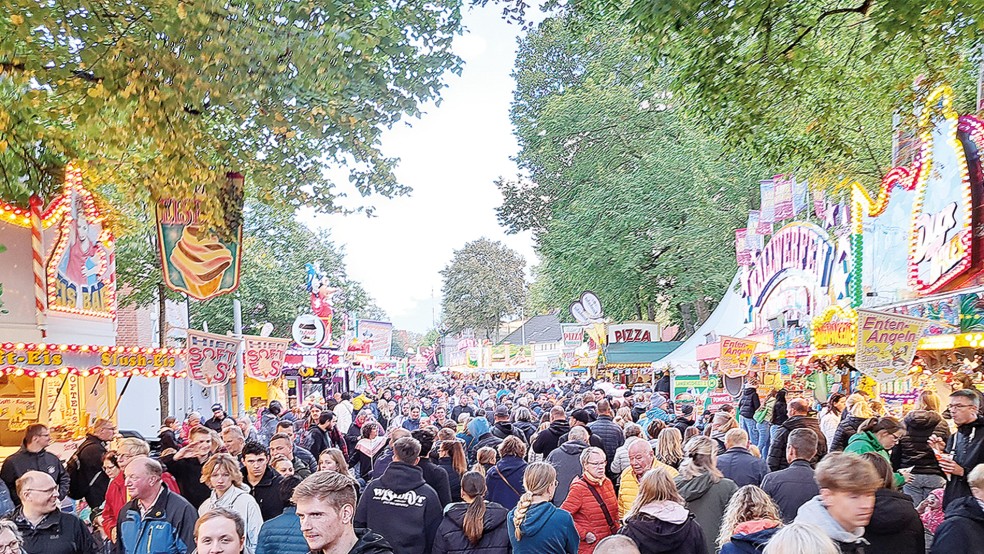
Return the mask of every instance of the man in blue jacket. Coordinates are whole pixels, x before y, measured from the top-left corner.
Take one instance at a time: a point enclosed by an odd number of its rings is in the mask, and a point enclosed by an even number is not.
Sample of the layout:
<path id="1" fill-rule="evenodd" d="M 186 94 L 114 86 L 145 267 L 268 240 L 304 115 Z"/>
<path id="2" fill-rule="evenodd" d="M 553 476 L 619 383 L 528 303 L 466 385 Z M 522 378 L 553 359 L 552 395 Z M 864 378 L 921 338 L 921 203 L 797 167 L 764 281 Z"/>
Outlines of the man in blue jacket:
<path id="1" fill-rule="evenodd" d="M 296 507 L 291 499 L 294 490 L 302 480 L 294 475 L 284 479 L 279 486 L 279 492 L 285 507 L 282 514 L 263 523 L 258 536 L 255 554 L 308 554 L 310 550 L 301 530 L 300 520 L 296 513 Z"/>
<path id="2" fill-rule="evenodd" d="M 731 429 L 725 435 L 725 444 L 726 452 L 717 457 L 717 468 L 723 473 L 725 477 L 732 480 L 739 487 L 750 485 L 759 486 L 769 470 L 767 463 L 762 458 L 754 456 L 748 449 L 749 443 L 749 436 L 743 429 Z"/>
<path id="3" fill-rule="evenodd" d="M 117 554 L 141 554 L 148 553 L 186 554 L 195 549 L 194 530 L 198 514 L 194 507 L 181 496 L 169 491 L 161 479 L 163 469 L 159 462 L 145 456 L 139 456 L 131 460 L 124 471 L 127 491 L 132 499 L 121 510 L 117 528 Z"/>

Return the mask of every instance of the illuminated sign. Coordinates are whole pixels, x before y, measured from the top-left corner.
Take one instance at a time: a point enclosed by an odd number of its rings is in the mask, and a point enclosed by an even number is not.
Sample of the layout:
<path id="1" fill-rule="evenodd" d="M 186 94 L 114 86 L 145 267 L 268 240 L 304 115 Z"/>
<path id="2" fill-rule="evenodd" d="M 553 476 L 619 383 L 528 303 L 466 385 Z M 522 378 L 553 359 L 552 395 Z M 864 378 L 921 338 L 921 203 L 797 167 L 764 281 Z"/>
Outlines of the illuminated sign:
<path id="1" fill-rule="evenodd" d="M 857 315 L 853 309 L 836 306 L 830 306 L 811 322 L 813 345 L 816 350 L 820 350 L 840 348 L 853 348 L 855 343 L 857 324 Z"/>
<path id="2" fill-rule="evenodd" d="M 7 375 L 38 377 L 51 377 L 67 374 L 84 376 L 99 375 L 123 377 L 136 376 L 158 377 L 162 376 L 185 377 L 181 349 L 76 345 L 5 343 L 0 345 L 0 373 Z"/>
<path id="3" fill-rule="evenodd" d="M 792 272 L 803 274 L 812 282 L 823 288 L 829 285 L 834 261 L 835 247 L 824 230 L 810 223 L 797 222 L 788 225 L 779 230 L 766 245 L 745 274 L 741 282 L 743 295 L 747 298 L 753 307 L 760 307 L 776 284 Z"/>

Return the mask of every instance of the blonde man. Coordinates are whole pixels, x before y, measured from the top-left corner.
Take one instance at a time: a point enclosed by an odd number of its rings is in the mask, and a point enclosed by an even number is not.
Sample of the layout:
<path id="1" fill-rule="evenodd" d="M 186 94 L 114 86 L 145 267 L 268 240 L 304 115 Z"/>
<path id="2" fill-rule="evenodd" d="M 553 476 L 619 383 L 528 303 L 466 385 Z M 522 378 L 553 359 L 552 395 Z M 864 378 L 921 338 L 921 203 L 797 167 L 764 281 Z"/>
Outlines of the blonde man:
<path id="1" fill-rule="evenodd" d="M 867 542 L 863 538 L 865 526 L 869 523 L 875 505 L 875 491 L 879 488 L 881 480 L 873 464 L 858 455 L 836 452 L 827 455 L 816 467 L 815 477 L 820 489 L 820 495 L 809 501 L 799 508 L 795 523 L 808 523 L 820 527 L 828 537 L 832 539 L 844 554 L 862 553 Z"/>
<path id="2" fill-rule="evenodd" d="M 349 476 L 337 472 L 320 471 L 307 478 L 295 488 L 291 499 L 296 506 L 296 514 L 300 521 L 300 528 L 312 554 L 320 554 L 354 552 L 372 552 L 381 554 L 394 551 L 383 537 L 369 529 L 364 528 L 356 529 L 353 524 L 356 510 L 356 482 Z"/>
<path id="3" fill-rule="evenodd" d="M 210 496 L 202 504 L 199 508 L 199 514 L 203 515 L 215 508 L 225 508 L 237 513 L 243 519 L 245 526 L 245 554 L 254 554 L 260 528 L 263 522 L 262 516 L 258 503 L 242 486 L 243 478 L 238 461 L 229 454 L 221 453 L 213 456 L 204 464 L 201 479 L 202 483 L 208 485 L 212 491 Z"/>

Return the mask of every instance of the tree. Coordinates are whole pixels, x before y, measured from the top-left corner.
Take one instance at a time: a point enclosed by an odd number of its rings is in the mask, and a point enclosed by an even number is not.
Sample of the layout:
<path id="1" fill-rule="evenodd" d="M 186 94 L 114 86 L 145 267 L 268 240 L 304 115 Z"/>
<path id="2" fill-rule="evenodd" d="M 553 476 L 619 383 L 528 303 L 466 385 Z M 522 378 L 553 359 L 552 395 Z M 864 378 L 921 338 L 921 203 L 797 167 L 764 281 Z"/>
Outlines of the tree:
<path id="1" fill-rule="evenodd" d="M 516 314 L 523 305 L 526 293 L 524 271 L 526 263 L 523 257 L 500 242 L 493 242 L 485 237 L 465 244 L 460 250 L 456 250 L 450 263 L 441 272 L 443 279 L 443 323 L 451 333 L 467 328 L 484 329 L 488 337 L 497 330 L 503 317 Z"/>
<path id="2" fill-rule="evenodd" d="M 505 198 L 497 213 L 508 232 L 533 231 L 540 260 L 531 294 L 537 308 L 565 306 L 587 288 L 599 294 L 608 315 L 616 319 L 655 319 L 676 313 L 677 304 L 720 296 L 735 272 L 734 229 L 743 226 L 749 206 L 749 195 L 766 172 L 738 156 L 725 154 L 720 145 L 687 120 L 666 87 L 662 70 L 637 53 L 623 28 L 591 28 L 570 13 L 547 20 L 521 42 L 514 76 L 517 82 L 512 117 L 520 147 L 516 160 L 523 173 L 515 180 L 502 179 L 497 183 Z"/>
<path id="3" fill-rule="evenodd" d="M 720 133 L 730 148 L 758 158 L 778 172 L 795 172 L 798 177 L 834 183 L 848 176 L 870 186 L 878 182 L 892 164 L 893 113 L 902 116 L 901 126 L 914 129 L 912 105 L 941 81 L 957 86 L 962 109 L 974 108 L 977 51 L 981 40 L 981 1 L 953 2 L 946 0 L 894 0 L 886 3 L 869 0 L 804 0 L 793 2 L 766 0 L 652 2 L 637 0 L 616 4 L 602 0 L 575 0 L 573 9 L 594 20 L 591 25 L 628 24 L 644 55 L 671 69 L 673 92 L 685 99 L 687 109 L 709 128 Z"/>
<path id="4" fill-rule="evenodd" d="M 152 199 L 164 195 L 202 200 L 206 219 L 221 222 L 222 204 L 216 192 L 227 171 L 236 170 L 248 176 L 248 194 L 262 201 L 287 206 L 308 205 L 327 212 L 340 209 L 337 200 L 349 185 L 362 196 L 376 193 L 387 196 L 405 193 L 392 174 L 395 161 L 379 152 L 379 134 L 405 115 L 418 115 L 421 103 L 437 99 L 445 74 L 460 71 L 460 61 L 450 50 L 454 36 L 461 32 L 460 0 L 342 3 L 319 3 L 306 0 L 173 2 L 168 0 L 74 0 L 52 3 L 29 0 L 0 0 L 0 135 L 0 187 L 5 198 L 25 203 L 30 193 L 52 194 L 61 185 L 63 164 L 74 158 L 81 161 L 91 185 L 111 184 L 132 198 Z M 337 183 L 324 169 L 328 166 L 347 168 L 348 183 Z"/>
<path id="5" fill-rule="evenodd" d="M 235 292 L 193 305 L 190 313 L 193 327 L 201 328 L 203 322 L 208 322 L 210 332 L 224 333 L 233 329 L 233 299 L 240 299 L 244 333 L 255 334 L 263 324 L 268 322 L 274 325 L 274 336 L 290 337 L 292 323 L 297 315 L 310 311 L 310 296 L 305 287 L 305 263 L 318 262 L 322 270 L 329 278 L 332 285 L 343 289 L 334 298 L 333 334 L 337 337 L 342 333 L 344 315 L 351 312 L 365 318 L 386 320 L 386 316 L 374 303 L 362 286 L 348 278 L 345 271 L 344 254 L 331 240 L 326 232 L 314 232 L 295 220 L 292 215 L 264 205 L 251 202 L 246 208 L 241 283 Z"/>

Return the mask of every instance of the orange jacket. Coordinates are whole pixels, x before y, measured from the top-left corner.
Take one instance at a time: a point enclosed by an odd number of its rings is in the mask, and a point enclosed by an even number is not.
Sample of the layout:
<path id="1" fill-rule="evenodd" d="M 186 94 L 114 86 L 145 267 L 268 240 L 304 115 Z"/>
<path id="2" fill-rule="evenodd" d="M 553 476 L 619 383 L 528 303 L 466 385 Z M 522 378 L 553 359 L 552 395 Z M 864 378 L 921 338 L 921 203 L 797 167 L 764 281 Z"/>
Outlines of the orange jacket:
<path id="1" fill-rule="evenodd" d="M 597 542 L 613 533 L 608 523 L 601 506 L 592 493 L 589 487 L 593 487 L 605 504 L 617 530 L 619 525 L 618 506 L 617 498 L 611 481 L 605 477 L 600 486 L 596 487 L 587 482 L 583 477 L 578 477 L 572 482 L 569 494 L 560 507 L 571 514 L 580 539 L 578 554 L 592 554 Z M 584 541 L 588 532 L 594 533 L 596 540 L 590 544 Z"/>

